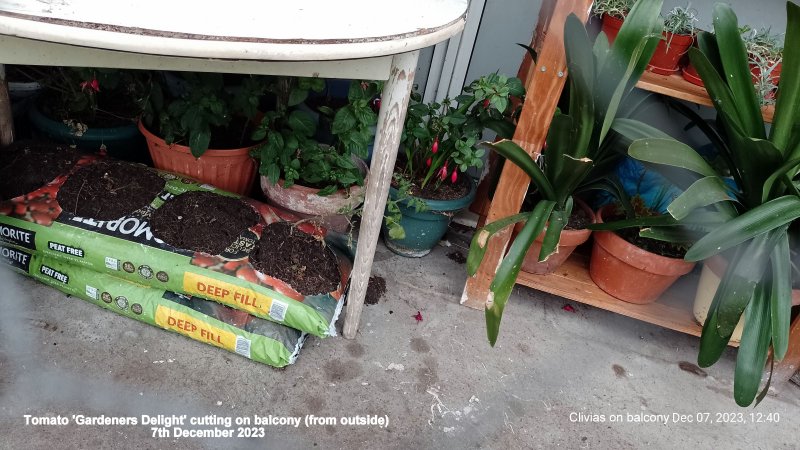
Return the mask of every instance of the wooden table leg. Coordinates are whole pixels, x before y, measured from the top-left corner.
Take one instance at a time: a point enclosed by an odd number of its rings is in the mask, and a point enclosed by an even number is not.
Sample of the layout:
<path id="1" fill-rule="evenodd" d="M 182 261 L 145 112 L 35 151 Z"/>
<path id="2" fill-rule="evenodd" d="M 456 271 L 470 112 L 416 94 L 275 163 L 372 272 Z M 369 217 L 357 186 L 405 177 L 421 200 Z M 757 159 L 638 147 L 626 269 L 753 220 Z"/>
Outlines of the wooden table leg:
<path id="1" fill-rule="evenodd" d="M 774 369 L 773 379 L 776 386 L 787 383 L 790 379 L 800 368 L 800 315 L 794 321 L 790 329 L 789 345 L 788 350 L 782 361 L 776 363 Z"/>
<path id="2" fill-rule="evenodd" d="M 374 151 L 372 158 L 363 211 L 356 254 L 347 301 L 347 312 L 344 327 L 344 336 L 349 339 L 354 339 L 357 333 L 362 309 L 375 251 L 383 220 L 384 211 L 414 78 L 419 52 L 415 51 L 394 56 L 390 76 L 384 87 L 378 120 Z"/>
<path id="3" fill-rule="evenodd" d="M 9 95 L 4 65 L 0 64 L 0 146 L 6 146 L 12 143 L 14 139 L 13 128 L 13 117 L 11 103 Z"/>

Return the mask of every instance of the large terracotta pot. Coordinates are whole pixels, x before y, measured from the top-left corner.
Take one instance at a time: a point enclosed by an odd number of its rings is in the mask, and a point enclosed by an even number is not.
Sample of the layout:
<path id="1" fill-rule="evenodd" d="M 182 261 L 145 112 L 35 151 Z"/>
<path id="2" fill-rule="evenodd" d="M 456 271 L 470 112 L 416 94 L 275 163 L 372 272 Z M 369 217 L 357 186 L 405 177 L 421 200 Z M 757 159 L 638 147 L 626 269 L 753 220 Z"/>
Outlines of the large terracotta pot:
<path id="1" fill-rule="evenodd" d="M 612 231 L 594 231 L 594 244 L 589 267 L 591 278 L 603 291 L 619 299 L 632 303 L 643 304 L 652 303 L 681 276 L 690 272 L 695 264 L 676 258 L 669 258 L 646 251 L 629 243 Z M 607 216 L 615 206 L 610 204 L 597 212 L 597 222 L 602 224 L 604 212 Z"/>
<path id="2" fill-rule="evenodd" d="M 587 241 L 591 235 L 592 231 L 588 229 L 570 230 L 565 229 L 561 233 L 559 242 L 557 252 L 553 254 L 544 262 L 539 262 L 538 257 L 541 250 L 542 243 L 547 227 L 535 240 L 527 252 L 522 264 L 522 271 L 535 274 L 548 274 L 553 272 L 565 262 L 577 247 Z M 581 200 L 575 199 L 576 205 L 582 209 L 587 215 L 591 224 L 596 222 L 595 215 L 591 208 Z M 522 229 L 524 222 L 520 222 L 515 225 L 514 233 L 518 234 Z"/>
<path id="3" fill-rule="evenodd" d="M 679 64 L 681 59 L 688 51 L 694 41 L 694 35 L 678 35 L 670 33 L 665 33 L 663 37 L 659 42 L 647 68 L 651 72 L 663 75 L 669 75 L 677 73 L 680 69 Z"/>
<path id="4" fill-rule="evenodd" d="M 621 19 L 611 16 L 607 14 L 603 14 L 602 19 L 602 24 L 601 29 L 606 35 L 610 44 L 613 44 L 614 40 L 615 40 L 624 21 Z"/>
<path id="5" fill-rule="evenodd" d="M 200 181 L 208 183 L 224 190 L 246 196 L 251 191 L 256 172 L 257 165 L 255 160 L 250 156 L 250 152 L 255 146 L 243 148 L 218 150 L 209 148 L 199 159 L 193 156 L 189 147 L 177 144 L 167 144 L 164 139 L 157 136 L 145 128 L 144 124 L 140 120 L 139 129 L 147 141 L 150 154 L 156 168 L 185 175 Z"/>
<path id="6" fill-rule="evenodd" d="M 315 222 L 328 229 L 339 232 L 347 232 L 352 214 L 345 212 L 355 210 L 364 200 L 366 185 L 368 178 L 368 169 L 364 161 L 354 157 L 355 163 L 364 176 L 365 181 L 364 186 L 354 185 L 347 189 L 341 189 L 328 196 L 320 196 L 316 194 L 321 190 L 294 183 L 290 188 L 283 188 L 284 183 L 282 179 L 273 185 L 266 176 L 261 176 L 260 181 L 261 188 L 269 202 L 303 218 L 313 218 Z"/>

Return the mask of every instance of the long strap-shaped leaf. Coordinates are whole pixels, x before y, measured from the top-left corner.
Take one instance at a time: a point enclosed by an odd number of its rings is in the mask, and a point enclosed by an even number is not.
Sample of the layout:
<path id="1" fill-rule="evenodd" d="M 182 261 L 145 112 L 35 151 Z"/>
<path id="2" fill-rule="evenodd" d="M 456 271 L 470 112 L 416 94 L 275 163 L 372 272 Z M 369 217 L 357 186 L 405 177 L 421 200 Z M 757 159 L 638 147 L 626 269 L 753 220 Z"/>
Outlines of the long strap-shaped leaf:
<path id="1" fill-rule="evenodd" d="M 490 286 L 490 300 L 485 310 L 485 314 L 488 340 L 491 346 L 495 345 L 498 335 L 504 307 L 512 291 L 521 267 L 522 261 L 535 238 L 541 233 L 556 203 L 548 200 L 541 200 L 534 208 L 530 215 L 529 219 L 511 246 L 508 253 L 500 265 Z"/>
<path id="2" fill-rule="evenodd" d="M 488 241 L 494 234 L 507 227 L 521 221 L 528 219 L 531 214 L 528 212 L 513 215 L 490 223 L 476 231 L 471 242 L 466 264 L 468 275 L 474 277 L 484 257 L 488 247 Z"/>
<path id="3" fill-rule="evenodd" d="M 686 261 L 697 261 L 702 260 L 740 244 L 756 236 L 787 224 L 800 217 L 800 198 L 793 196 L 784 196 L 765 203 L 723 224 L 714 232 L 709 234 L 692 246 L 685 256 Z"/>
<path id="4" fill-rule="evenodd" d="M 564 33 L 564 43 L 569 72 L 570 86 L 569 101 L 569 115 L 573 118 L 572 129 L 573 135 L 569 141 L 569 145 L 573 146 L 572 152 L 568 153 L 577 158 L 581 158 L 587 155 L 589 143 L 593 132 L 595 114 L 593 97 L 595 73 L 594 57 L 592 51 L 592 45 L 584 25 L 573 13 L 566 18 Z"/>
<path id="5" fill-rule="evenodd" d="M 667 209 L 670 214 L 679 221 L 687 217 L 698 208 L 714 204 L 719 204 L 720 211 L 729 218 L 736 217 L 738 214 L 736 210 L 729 202 L 737 200 L 731 194 L 731 190 L 722 179 L 716 176 L 708 176 L 698 180 L 680 195 L 674 199 Z"/>
<path id="6" fill-rule="evenodd" d="M 800 166 L 800 158 L 788 160 L 777 169 L 773 173 L 763 184 L 762 193 L 762 202 L 766 202 L 774 193 L 775 183 L 778 181 L 783 179 L 787 174 L 792 178 L 794 178 L 794 174 Z"/>
<path id="7" fill-rule="evenodd" d="M 562 231 L 567 224 L 573 208 L 573 197 L 569 197 L 563 210 L 554 209 L 550 215 L 549 221 L 547 225 L 538 257 L 539 262 L 546 261 L 551 255 L 557 251 Z"/>
<path id="8" fill-rule="evenodd" d="M 770 297 L 770 304 L 772 336 L 772 342 L 775 359 L 782 360 L 788 349 L 789 331 L 791 316 L 791 303 L 792 289 L 790 248 L 788 234 L 785 234 L 775 247 L 770 257 L 772 279 Z"/>
<path id="9" fill-rule="evenodd" d="M 707 163 L 705 159 L 692 148 L 687 145 L 673 139 L 669 139 L 649 138 L 650 139 L 641 139 L 633 142 L 629 148 L 629 155 L 632 157 L 641 161 L 667 165 L 685 169 L 706 177 L 712 176 L 716 176 L 715 170 Z"/>
<path id="10" fill-rule="evenodd" d="M 737 111 L 746 135 L 760 139 L 766 139 L 763 120 L 752 80 L 752 75 L 749 68 L 747 54 L 738 25 L 737 18 L 730 5 L 723 3 L 715 3 L 713 11 L 713 17 L 714 29 L 727 82 L 735 99 Z"/>
<path id="11" fill-rule="evenodd" d="M 745 312 L 745 320 L 744 329 L 737 356 L 734 377 L 734 399 L 738 405 L 744 407 L 750 405 L 756 397 L 766 362 L 771 336 L 769 290 L 768 283 L 764 283 L 756 289 L 752 299 Z"/>
<path id="12" fill-rule="evenodd" d="M 634 119 L 624 118 L 615 118 L 612 124 L 611 129 L 634 142 L 639 139 L 654 138 L 671 139 L 671 136 L 659 129 L 643 122 Z"/>
<path id="13" fill-rule="evenodd" d="M 800 6 L 787 1 L 787 22 L 783 54 L 781 78 L 775 110 L 773 125 L 770 132 L 770 140 L 785 153 L 793 128 L 800 120 Z"/>
<path id="14" fill-rule="evenodd" d="M 493 150 L 519 167 L 528 175 L 546 199 L 555 199 L 556 197 L 554 188 L 541 169 L 529 155 L 518 145 L 510 140 L 502 140 L 495 143 L 482 143 L 483 146 Z"/>
<path id="15" fill-rule="evenodd" d="M 744 131 L 745 127 L 737 110 L 737 106 L 730 88 L 721 77 L 706 55 L 696 48 L 689 48 L 689 54 L 690 60 L 700 76 L 716 110 L 734 122 L 733 125 Z M 716 43 L 716 40 L 709 40 L 710 43 Z"/>

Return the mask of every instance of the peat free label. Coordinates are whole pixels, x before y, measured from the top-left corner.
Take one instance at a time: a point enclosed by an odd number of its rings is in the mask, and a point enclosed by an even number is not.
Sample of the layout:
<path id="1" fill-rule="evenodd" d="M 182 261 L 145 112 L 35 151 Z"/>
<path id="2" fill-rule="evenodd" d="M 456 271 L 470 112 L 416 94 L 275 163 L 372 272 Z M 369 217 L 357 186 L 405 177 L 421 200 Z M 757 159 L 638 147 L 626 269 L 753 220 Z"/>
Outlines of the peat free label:
<path id="1" fill-rule="evenodd" d="M 159 305 L 156 310 L 155 321 L 158 326 L 184 335 L 201 342 L 205 342 L 225 349 L 235 353 L 237 347 L 237 336 L 233 333 L 219 328 L 182 312 L 178 311 Z"/>
<path id="2" fill-rule="evenodd" d="M 201 275 L 188 272 L 184 274 L 183 285 L 183 289 L 186 293 L 209 299 L 216 300 L 220 302 L 255 315 L 269 315 L 273 300 L 269 297 L 263 294 L 225 282 Z"/>

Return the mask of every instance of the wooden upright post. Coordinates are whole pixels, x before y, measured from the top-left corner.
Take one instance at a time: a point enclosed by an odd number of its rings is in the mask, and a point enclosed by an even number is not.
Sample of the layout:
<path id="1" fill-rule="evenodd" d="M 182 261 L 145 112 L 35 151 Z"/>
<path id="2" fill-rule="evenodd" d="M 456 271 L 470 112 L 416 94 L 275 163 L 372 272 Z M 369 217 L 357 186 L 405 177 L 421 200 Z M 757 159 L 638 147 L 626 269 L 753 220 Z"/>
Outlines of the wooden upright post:
<path id="1" fill-rule="evenodd" d="M 541 6 L 537 40 L 541 40 L 541 49 L 526 86 L 526 98 L 513 140 L 531 155 L 538 154 L 543 145 L 566 78 L 566 59 L 563 41 L 564 25 L 568 16 L 573 13 L 584 22 L 588 19 L 589 10 L 592 4 L 592 0 L 548 0 Z M 489 242 L 486 254 L 476 275 L 468 279 L 460 302 L 474 309 L 483 309 L 488 298 L 489 287 L 507 247 L 511 234 L 511 226 L 494 236 Z M 505 164 L 487 218 L 488 223 L 519 212 L 530 181 L 523 171 L 513 164 Z"/>
<path id="2" fill-rule="evenodd" d="M 11 103 L 8 88 L 8 84 L 6 79 L 5 66 L 0 63 L 0 146 L 6 146 L 12 143 L 14 139 L 13 130 L 13 119 Z"/>

